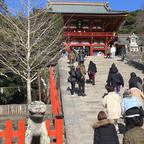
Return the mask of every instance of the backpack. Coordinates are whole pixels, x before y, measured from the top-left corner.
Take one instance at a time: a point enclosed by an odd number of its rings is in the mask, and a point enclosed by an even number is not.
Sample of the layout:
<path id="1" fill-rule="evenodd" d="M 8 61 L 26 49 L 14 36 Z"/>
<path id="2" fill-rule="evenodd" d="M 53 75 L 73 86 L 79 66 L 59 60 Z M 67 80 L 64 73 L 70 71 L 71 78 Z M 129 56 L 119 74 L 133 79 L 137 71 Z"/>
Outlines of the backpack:
<path id="1" fill-rule="evenodd" d="M 95 72 L 96 74 L 97 70 L 96 63 L 95 65 L 93 62 L 93 72 Z"/>
<path id="2" fill-rule="evenodd" d="M 117 84 L 117 85 L 121 85 L 121 79 L 119 73 L 116 73 L 116 74 L 112 76 L 113 82 Z"/>
<path id="3" fill-rule="evenodd" d="M 81 79 L 82 75 L 80 68 L 77 68 L 76 71 L 76 75 L 77 79 Z"/>
<path id="4" fill-rule="evenodd" d="M 82 62 L 84 61 L 84 57 L 83 54 L 79 54 L 79 61 Z"/>
<path id="5" fill-rule="evenodd" d="M 71 76 L 74 77 L 76 77 L 76 74 L 74 70 L 71 71 Z"/>

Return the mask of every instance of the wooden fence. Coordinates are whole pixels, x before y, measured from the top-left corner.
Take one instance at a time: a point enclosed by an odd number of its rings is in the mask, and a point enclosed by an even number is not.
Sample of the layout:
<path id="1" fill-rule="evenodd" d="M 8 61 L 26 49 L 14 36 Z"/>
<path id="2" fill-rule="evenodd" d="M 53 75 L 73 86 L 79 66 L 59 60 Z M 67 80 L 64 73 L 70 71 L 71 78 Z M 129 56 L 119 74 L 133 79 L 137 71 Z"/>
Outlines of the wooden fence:
<path id="1" fill-rule="evenodd" d="M 6 105 L 0 105 L 0 116 L 15 115 L 24 115 L 28 114 L 28 108 L 27 104 L 10 104 Z"/>
<path id="2" fill-rule="evenodd" d="M 22 116 L 20 115 L 25 116 L 27 115 L 28 117 L 28 105 L 26 104 L 9 104 L 7 105 L 0 105 L 0 117 L 5 116 L 12 116 L 16 115 L 17 116 Z M 51 108 L 52 106 L 51 105 L 47 105 L 46 115 L 51 115 Z"/>

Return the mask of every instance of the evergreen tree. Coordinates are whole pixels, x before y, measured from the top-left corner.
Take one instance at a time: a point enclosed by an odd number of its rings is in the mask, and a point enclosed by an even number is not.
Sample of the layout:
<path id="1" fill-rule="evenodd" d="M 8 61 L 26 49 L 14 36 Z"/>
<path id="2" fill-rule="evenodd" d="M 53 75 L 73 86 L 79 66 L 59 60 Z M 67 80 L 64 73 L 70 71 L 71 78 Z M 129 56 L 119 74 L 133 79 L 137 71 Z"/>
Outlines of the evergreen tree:
<path id="1" fill-rule="evenodd" d="M 0 13 L 7 13 L 8 12 L 7 9 L 7 5 L 5 4 L 5 0 L 0 0 Z"/>

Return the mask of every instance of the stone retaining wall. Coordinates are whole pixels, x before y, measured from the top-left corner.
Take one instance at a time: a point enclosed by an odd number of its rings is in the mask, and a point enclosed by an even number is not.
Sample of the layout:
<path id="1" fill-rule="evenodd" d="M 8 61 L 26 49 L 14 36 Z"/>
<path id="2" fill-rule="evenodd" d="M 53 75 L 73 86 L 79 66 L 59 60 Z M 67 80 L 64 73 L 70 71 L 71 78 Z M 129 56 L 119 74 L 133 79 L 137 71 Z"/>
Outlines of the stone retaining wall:
<path id="1" fill-rule="evenodd" d="M 141 64 L 144 64 L 144 53 L 140 52 L 127 52 L 126 56 L 128 60 L 132 60 L 137 62 Z"/>

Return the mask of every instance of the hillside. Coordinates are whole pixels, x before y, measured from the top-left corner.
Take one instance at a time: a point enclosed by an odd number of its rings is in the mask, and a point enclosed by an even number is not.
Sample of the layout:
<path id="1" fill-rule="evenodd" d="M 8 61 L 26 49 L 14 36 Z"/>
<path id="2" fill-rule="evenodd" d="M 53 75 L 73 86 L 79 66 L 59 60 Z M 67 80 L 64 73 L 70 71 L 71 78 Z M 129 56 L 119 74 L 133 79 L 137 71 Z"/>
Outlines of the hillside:
<path id="1" fill-rule="evenodd" d="M 122 34 L 133 33 L 137 34 L 140 38 L 144 40 L 144 10 L 138 10 L 136 11 L 130 12 L 121 26 L 118 31 L 118 33 Z"/>

